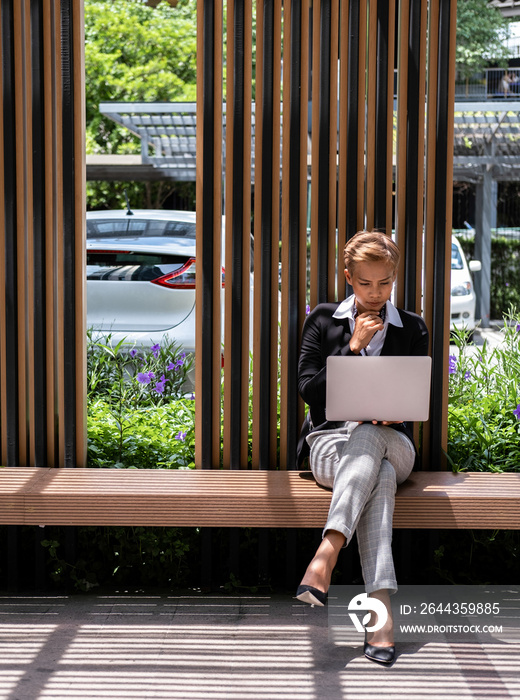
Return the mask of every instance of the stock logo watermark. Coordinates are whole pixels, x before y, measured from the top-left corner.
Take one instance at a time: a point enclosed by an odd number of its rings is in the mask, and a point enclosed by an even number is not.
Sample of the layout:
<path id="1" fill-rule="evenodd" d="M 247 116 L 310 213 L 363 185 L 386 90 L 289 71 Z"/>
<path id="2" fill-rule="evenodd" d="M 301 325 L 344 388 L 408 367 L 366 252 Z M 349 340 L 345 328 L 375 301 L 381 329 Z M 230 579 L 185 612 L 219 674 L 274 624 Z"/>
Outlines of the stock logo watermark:
<path id="1" fill-rule="evenodd" d="M 371 598 L 364 592 L 353 597 L 348 604 L 349 616 L 358 632 L 374 632 L 382 628 L 388 619 L 388 613 L 384 604 L 376 598 Z M 358 615 L 351 611 L 369 611 L 360 621 Z M 371 617 L 371 612 L 376 613 L 376 622 L 372 625 L 368 627 Z"/>
<path id="2" fill-rule="evenodd" d="M 391 603 L 395 641 L 403 641 L 498 641 L 520 642 L 520 585 L 488 586 L 448 586 L 402 586 L 395 595 L 391 596 Z M 358 642 L 360 633 L 377 631 L 384 626 L 388 618 L 387 610 L 381 601 L 366 594 L 361 586 L 331 586 L 329 590 L 328 603 L 329 628 L 335 643 Z"/>

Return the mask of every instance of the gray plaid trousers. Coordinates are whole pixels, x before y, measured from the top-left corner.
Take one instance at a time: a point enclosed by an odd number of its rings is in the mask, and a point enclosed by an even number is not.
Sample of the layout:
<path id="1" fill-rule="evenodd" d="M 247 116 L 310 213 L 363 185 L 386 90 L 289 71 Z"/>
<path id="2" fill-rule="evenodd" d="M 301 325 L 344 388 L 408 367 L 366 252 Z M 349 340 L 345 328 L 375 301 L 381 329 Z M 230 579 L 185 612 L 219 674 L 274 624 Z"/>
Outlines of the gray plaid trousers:
<path id="1" fill-rule="evenodd" d="M 396 487 L 408 477 L 413 468 L 416 454 L 410 441 L 406 436 L 390 427 L 370 424 L 358 425 L 352 432 L 325 433 L 314 437 L 311 445 L 310 460 L 311 471 L 319 484 L 333 491 L 328 517 L 323 534 L 328 530 L 337 530 L 345 536 L 348 544 L 356 530 L 364 582 L 367 593 L 387 588 L 391 594 L 398 591 L 391 549 L 393 516 Z"/>

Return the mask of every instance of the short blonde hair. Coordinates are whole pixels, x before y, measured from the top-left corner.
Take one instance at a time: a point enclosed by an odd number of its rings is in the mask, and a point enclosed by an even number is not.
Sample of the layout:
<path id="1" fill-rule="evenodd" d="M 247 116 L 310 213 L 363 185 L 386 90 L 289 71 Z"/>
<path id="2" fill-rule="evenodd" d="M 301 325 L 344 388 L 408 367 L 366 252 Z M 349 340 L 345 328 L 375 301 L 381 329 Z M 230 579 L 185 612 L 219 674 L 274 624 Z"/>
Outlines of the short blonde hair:
<path id="1" fill-rule="evenodd" d="M 398 248 L 391 238 L 382 232 L 374 231 L 360 231 L 353 236 L 347 243 L 344 249 L 344 255 L 345 267 L 351 274 L 358 263 L 373 262 L 385 262 L 392 266 L 395 272 L 398 266 L 400 258 L 400 253 Z"/>

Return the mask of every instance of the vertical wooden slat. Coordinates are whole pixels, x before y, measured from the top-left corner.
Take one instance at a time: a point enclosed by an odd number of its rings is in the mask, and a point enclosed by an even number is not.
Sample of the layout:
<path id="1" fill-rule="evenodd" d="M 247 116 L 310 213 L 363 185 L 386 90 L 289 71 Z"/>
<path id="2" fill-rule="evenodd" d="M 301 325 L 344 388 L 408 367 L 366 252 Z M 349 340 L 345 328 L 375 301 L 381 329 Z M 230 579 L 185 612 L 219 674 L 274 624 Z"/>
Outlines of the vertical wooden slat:
<path id="1" fill-rule="evenodd" d="M 393 227 L 393 196 L 394 184 L 393 175 L 394 169 L 393 165 L 394 145 L 394 82 L 395 78 L 394 67 L 396 64 L 396 48 L 395 44 L 396 28 L 396 0 L 389 0 L 388 5 L 388 37 L 387 80 L 387 85 L 386 128 L 386 174 L 385 178 L 386 190 L 386 220 L 384 229 L 389 235 Z"/>
<path id="2" fill-rule="evenodd" d="M 425 154 L 426 131 L 425 111 L 423 106 L 426 102 L 426 77 L 427 69 L 426 62 L 427 52 L 428 0 L 421 0 L 420 12 L 419 63 L 418 75 L 419 81 L 418 121 L 417 158 L 418 185 L 416 194 L 417 226 L 417 244 L 415 306 L 414 311 L 419 314 L 423 314 L 422 295 L 424 256 L 424 235 L 425 195 L 426 190 L 425 175 Z"/>
<path id="3" fill-rule="evenodd" d="M 31 432 L 30 445 L 31 463 L 38 465 L 47 465 L 47 426 L 46 403 L 47 387 L 46 366 L 45 259 L 45 179 L 44 175 L 45 161 L 44 157 L 45 129 L 44 106 L 43 94 L 45 85 L 43 67 L 43 28 L 42 5 L 31 2 L 30 9 L 30 19 L 32 43 L 31 59 L 32 69 L 31 91 L 32 129 L 31 165 L 33 174 L 31 190 L 32 210 L 31 220 L 33 241 L 32 246 L 34 259 L 30 267 L 33 279 L 33 290 L 28 302 L 33 311 L 28 314 L 31 335 L 30 342 L 30 384 L 33 388 L 30 402 L 34 428 Z"/>
<path id="4" fill-rule="evenodd" d="M 270 421 L 269 434 L 269 453 L 265 450 L 265 455 L 258 465 L 261 469 L 271 469 L 277 466 L 277 453 L 279 445 L 278 432 L 279 372 L 279 278 L 281 209 L 280 203 L 281 193 L 280 176 L 281 172 L 281 97 L 282 57 L 282 26 L 283 0 L 275 0 L 274 4 L 273 31 L 274 42 L 273 51 L 273 76 L 272 97 L 273 105 L 272 136 L 272 161 L 271 177 L 272 217 L 270 234 L 271 238 L 270 279 L 270 334 L 271 338 L 270 353 L 270 398 L 269 417 Z"/>
<path id="5" fill-rule="evenodd" d="M 81 200 L 76 204 L 75 197 L 75 119 L 81 120 L 81 114 L 76 114 L 74 89 L 75 57 L 73 42 L 75 15 L 72 0 L 62 0 L 61 6 L 62 68 L 62 126 L 63 159 L 61 165 L 63 176 L 63 335 L 64 342 L 63 371 L 64 412 L 62 417 L 64 428 L 64 466 L 74 466 L 76 461 L 77 445 L 76 439 L 77 411 L 76 373 L 77 356 L 69 350 L 76 347 L 76 291 L 76 249 L 74 233 L 76 228 L 77 205 L 81 206 Z"/>
<path id="6" fill-rule="evenodd" d="M 427 76 L 428 90 L 427 96 L 428 102 L 426 145 L 425 212 L 425 234 L 424 257 L 425 262 L 423 295 L 424 299 L 424 315 L 425 321 L 430 331 L 430 347 L 433 351 L 433 339 L 432 334 L 435 281 L 434 264 L 434 241 L 435 231 L 434 224 L 435 172 L 436 163 L 435 142 L 435 120 L 437 100 L 437 69 L 439 29 L 438 25 L 439 15 L 438 3 L 430 7 L 428 22 L 429 41 L 428 52 L 428 72 Z M 430 465 L 430 455 L 432 443 L 432 423 L 434 419 L 432 414 L 429 421 L 423 424 L 423 434 L 422 467 L 427 469 Z"/>
<path id="7" fill-rule="evenodd" d="M 329 192 L 328 215 L 329 226 L 328 231 L 328 290 L 327 299 L 332 300 L 337 299 L 338 289 L 338 284 L 342 286 L 345 278 L 341 270 L 337 270 L 337 180 L 338 166 L 337 161 L 338 139 L 338 82 L 339 36 L 338 32 L 339 22 L 339 2 L 332 2 L 330 10 L 330 50 L 329 79 L 330 86 L 329 95 L 329 124 L 328 163 L 329 170 L 328 175 L 329 180 L 328 187 Z"/>
<path id="8" fill-rule="evenodd" d="M 26 78 L 25 27 L 25 1 L 14 4 L 14 60 L 18 69 L 15 73 L 15 92 L 14 96 L 16 117 L 16 201 L 17 218 L 16 233 L 16 277 L 17 321 L 16 325 L 18 354 L 17 362 L 18 398 L 18 458 L 21 464 L 27 463 L 28 455 L 27 412 L 26 347 L 27 339 L 25 315 L 26 311 L 25 258 L 27 215 L 26 208 L 26 158 L 27 126 L 25 82 Z"/>
<path id="9" fill-rule="evenodd" d="M 206 0 L 198 4 L 198 52 L 197 141 L 200 145 L 197 154 L 197 263 L 198 267 L 196 297 L 196 388 L 196 465 L 206 469 L 220 464 L 220 350 L 221 336 L 220 329 L 221 277 L 221 224 L 222 160 L 221 156 L 222 126 L 222 4 Z"/>
<path id="10" fill-rule="evenodd" d="M 446 102 L 445 121 L 442 127 L 446 129 L 444 183 L 441 175 L 439 179 L 439 185 L 445 187 L 445 210 L 444 214 L 446 237 L 444 254 L 445 258 L 444 305 L 444 329 L 442 345 L 438 347 L 437 352 L 442 355 L 443 370 L 442 375 L 442 409 L 434 414 L 434 420 L 437 424 L 436 429 L 441 441 L 435 445 L 435 451 L 430 448 L 430 459 L 429 468 L 434 469 L 436 464 L 443 468 L 448 469 L 446 457 L 448 442 L 448 429 L 449 379 L 448 375 L 449 361 L 449 342 L 451 319 L 450 307 L 451 303 L 451 241 L 453 222 L 453 181 L 454 117 L 456 65 L 455 58 L 456 54 L 457 26 L 457 0 L 450 0 L 444 11 L 445 15 L 442 27 L 445 37 L 445 44 L 447 51 L 442 69 L 446 74 Z"/>
<path id="11" fill-rule="evenodd" d="M 290 419 L 287 413 L 287 407 L 290 401 L 289 387 L 294 374 L 290 368 L 291 352 L 288 346 L 292 334 L 297 333 L 295 325 L 298 321 L 299 290 L 296 288 L 296 306 L 292 307 L 294 283 L 291 266 L 293 257 L 298 256 L 299 248 L 292 248 L 290 231 L 291 213 L 295 219 L 293 223 L 298 227 L 300 210 L 295 206 L 294 197 L 299 198 L 299 187 L 295 188 L 294 171 L 299 163 L 298 159 L 291 161 L 294 151 L 294 143 L 300 143 L 298 138 L 300 127 L 298 116 L 300 105 L 299 98 L 295 102 L 293 88 L 300 88 L 300 77 L 299 73 L 301 50 L 301 3 L 286 2 L 284 6 L 283 52 L 285 59 L 283 79 L 282 132 L 282 161 L 281 194 L 282 198 L 281 217 L 281 317 L 286 322 L 281 324 L 280 341 L 281 364 L 280 371 L 280 465 L 282 469 L 287 469 L 288 424 Z M 297 354 L 292 360 L 297 362 Z M 299 179 L 299 167 L 298 171 L 297 184 Z"/>
<path id="12" fill-rule="evenodd" d="M 399 14 L 398 33 L 397 82 L 397 102 L 396 167 L 395 171 L 396 191 L 396 241 L 399 246 L 403 261 L 406 256 L 405 244 L 406 198 L 407 130 L 407 101 L 408 79 L 408 44 L 410 5 L 411 0 L 398 0 L 398 10 Z M 396 305 L 403 308 L 405 304 L 405 280 L 406 274 L 405 265 L 401 264 L 399 268 L 395 296 Z"/>
<path id="13" fill-rule="evenodd" d="M 346 280 L 341 277 L 344 267 L 343 252 L 347 239 L 347 223 L 349 214 L 346 195 L 347 187 L 348 113 L 349 105 L 349 47 L 350 43 L 349 28 L 349 4 L 346 0 L 340 3 L 339 30 L 340 39 L 339 46 L 339 59 L 340 63 L 339 78 L 339 95 L 338 99 L 339 111 L 338 138 L 338 249 L 337 257 L 338 275 L 338 298 L 344 297 L 346 289 Z"/>
<path id="14" fill-rule="evenodd" d="M 390 106 L 393 102 L 393 71 L 389 72 L 389 66 L 394 66 L 394 55 L 393 51 L 395 26 L 395 3 L 391 2 L 378 0 L 376 7 L 376 57 L 375 84 L 376 88 L 374 124 L 375 139 L 374 150 L 374 228 L 391 233 L 391 220 L 389 211 L 392 171 L 391 150 L 388 145 L 392 143 L 393 130 L 389 128 L 392 120 Z"/>
<path id="15" fill-rule="evenodd" d="M 262 49 L 259 55 L 257 46 L 257 67 L 255 133 L 255 163 L 263 162 L 255 172 L 255 336 L 253 359 L 253 420 L 256 430 L 253 440 L 253 468 L 272 469 L 276 464 L 276 456 L 278 441 L 277 431 L 278 353 L 278 280 L 280 206 L 280 148 L 281 10 L 281 0 L 265 0 L 257 6 L 257 37 L 261 37 Z M 259 130 L 262 136 L 258 141 Z"/>
<path id="16" fill-rule="evenodd" d="M 309 3 L 294 1 L 284 4 L 284 76 L 282 194 L 282 268 L 281 381 L 280 414 L 280 467 L 284 469 L 296 467 L 296 447 L 303 416 L 303 403 L 298 399 L 297 380 L 297 370 L 300 332 L 304 317 L 306 296 L 306 262 L 307 156 L 308 110 L 308 53 L 305 49 L 309 35 Z"/>
<path id="17" fill-rule="evenodd" d="M 55 124 L 56 106 L 56 54 L 55 11 L 54 0 L 44 0 L 42 7 L 43 41 L 43 118 L 45 127 L 43 167 L 44 187 L 44 217 L 45 239 L 43 255 L 45 268 L 50 274 L 45 275 L 44 281 L 45 317 L 45 332 L 42 341 L 44 345 L 46 388 L 45 410 L 46 414 L 46 464 L 58 464 L 55 410 L 56 391 L 55 382 L 55 360 L 56 340 L 54 331 L 56 298 L 55 283 L 55 224 L 56 218 L 55 169 L 53 165 L 53 159 L 56 149 L 56 128 Z"/>
<path id="18" fill-rule="evenodd" d="M 3 419 L 7 411 L 6 382 L 6 354 L 5 350 L 6 324 L 6 297 L 5 260 L 4 253 L 6 249 L 5 224 L 5 220 L 0 222 L 0 459 L 2 464 L 6 464 L 7 428 L 7 424 Z M 3 106 L 0 110 L 0 216 L 5 213 L 5 199 L 4 195 L 5 181 L 4 174 L 5 170 L 4 151 L 4 114 Z M 5 46 L 4 34 L 5 22 L 4 16 L 7 2 L 0 7 L 0 56 L 2 60 L 2 70 L 0 70 L 0 94 L 4 99 L 4 78 L 5 56 L 4 52 Z"/>
<path id="19" fill-rule="evenodd" d="M 58 418 L 58 461 L 60 465 L 66 464 L 66 427 L 64 421 L 60 418 L 66 414 L 65 386 L 66 380 L 64 373 L 65 357 L 66 350 L 64 325 L 62 321 L 64 317 L 64 286 L 65 282 L 64 275 L 65 258 L 64 247 L 64 210 L 62 204 L 65 195 L 63 166 L 64 150 L 64 136 L 62 127 L 63 115 L 63 93 L 62 89 L 63 77 L 61 0 L 53 0 L 54 12 L 54 32 L 56 39 L 56 47 L 54 71 L 55 75 L 55 96 L 56 112 L 54 120 L 56 125 L 56 146 L 53 165 L 56 215 L 55 220 L 55 252 L 56 256 L 54 269 L 55 279 L 55 300 L 56 322 L 55 351 L 55 386 Z"/>
<path id="20" fill-rule="evenodd" d="M 1 280 L 4 298 L 2 309 L 4 324 L 0 338 L 2 357 L 1 363 L 2 409 L 1 421 L 2 429 L 2 463 L 8 465 L 16 465 L 19 461 L 19 444 L 18 427 L 19 423 L 18 366 L 18 342 L 16 331 L 18 320 L 18 306 L 16 273 L 17 267 L 17 249 L 16 242 L 17 220 L 17 169 L 15 80 L 16 64 L 14 48 L 14 0 L 1 3 L 2 31 L 2 113 L 3 156 L 2 160 L 3 182 L 3 219 L 2 276 Z"/>
<path id="21" fill-rule="evenodd" d="M 367 56 L 367 34 L 368 0 L 359 0 L 359 9 L 358 46 L 359 54 L 358 73 L 356 77 L 357 89 L 357 107 L 358 111 L 357 122 L 357 159 L 355 164 L 358 170 L 357 177 L 357 223 L 355 232 L 367 227 L 366 215 L 366 171 L 365 158 L 366 136 L 366 78 Z"/>
<path id="22" fill-rule="evenodd" d="M 368 40 L 366 66 L 367 76 L 366 80 L 367 86 L 366 141 L 366 174 L 365 178 L 366 186 L 366 220 L 365 227 L 369 230 L 374 229 L 376 216 L 375 187 L 376 170 L 384 164 L 377 162 L 376 130 L 377 100 L 377 62 L 382 58 L 378 51 L 378 12 L 380 5 L 379 0 L 369 0 L 368 7 Z"/>
<path id="23" fill-rule="evenodd" d="M 75 434 L 76 451 L 74 457 L 74 466 L 85 466 L 87 455 L 87 389 L 86 330 L 87 326 L 86 315 L 87 308 L 86 291 L 86 222 L 85 218 L 86 206 L 86 148 L 85 143 L 86 121 L 84 77 L 85 73 L 84 52 L 84 9 L 83 0 L 73 0 L 73 22 L 71 35 L 73 51 L 73 91 L 74 113 L 74 179 L 75 203 L 74 230 L 75 308 L 74 312 L 75 324 Z"/>
<path id="24" fill-rule="evenodd" d="M 365 138 L 365 100 L 366 36 L 367 0 L 348 2 L 348 18 L 344 17 L 343 22 L 348 28 L 347 67 L 348 76 L 341 82 L 347 86 L 346 143 L 346 159 L 343 165 L 346 171 L 344 188 L 341 193 L 344 198 L 346 211 L 346 241 L 365 225 L 365 160 L 364 156 Z"/>
<path id="25" fill-rule="evenodd" d="M 423 0 L 409 0 L 401 3 L 401 45 L 400 66 L 403 70 L 399 77 L 398 184 L 398 204 L 397 239 L 402 255 L 397 296 L 400 305 L 408 310 L 421 313 L 422 299 L 423 228 L 424 186 L 424 159 L 425 68 L 427 3 Z M 419 444 L 419 425 L 415 425 L 415 443 Z"/>
<path id="26" fill-rule="evenodd" d="M 254 293 L 253 354 L 253 427 L 252 466 L 256 469 L 260 467 L 261 460 L 259 438 L 262 407 L 259 398 L 261 382 L 260 376 L 261 372 L 263 381 L 265 374 L 265 368 L 262 372 L 260 358 L 263 354 L 265 347 L 263 337 L 265 332 L 261 323 L 262 306 L 266 303 L 260 290 L 262 283 L 261 278 L 264 267 L 262 246 L 264 246 L 262 220 L 262 204 L 264 176 L 264 169 L 269 166 L 263 159 L 264 147 L 264 130 L 263 126 L 265 97 L 264 92 L 265 75 L 263 70 L 265 49 L 263 40 L 264 32 L 264 0 L 257 2 L 256 13 L 256 30 L 257 34 L 255 100 L 255 126 L 254 223 Z M 266 389 L 269 394 L 270 386 L 268 382 Z"/>
<path id="27" fill-rule="evenodd" d="M 224 421 L 223 438 L 223 466 L 228 469 L 234 466 L 237 453 L 241 453 L 242 427 L 240 409 L 242 374 L 240 357 L 241 347 L 236 347 L 236 336 L 233 332 L 233 326 L 238 320 L 234 316 L 241 301 L 243 293 L 240 271 L 242 256 L 238 250 L 238 262 L 234 257 L 236 247 L 234 237 L 235 231 L 233 213 L 241 219 L 243 203 L 241 196 L 234 196 L 236 184 L 234 173 L 239 178 L 242 173 L 243 156 L 242 152 L 243 141 L 236 142 L 234 136 L 236 102 L 243 91 L 243 54 L 235 43 L 235 18 L 238 22 L 244 5 L 238 6 L 231 0 L 227 5 L 227 47 L 226 64 L 229 78 L 226 82 L 225 96 L 226 104 L 225 131 L 226 135 L 225 168 L 225 261 L 226 279 L 229 292 L 225 297 L 224 358 L 224 391 L 223 414 Z M 242 114 L 237 113 L 237 132 L 243 127 Z M 239 32 L 236 38 L 238 46 L 244 34 Z M 231 432 L 235 434 L 231 445 Z M 227 372 L 232 365 L 233 372 Z M 232 431 L 232 423 L 237 429 Z M 235 276 L 238 272 L 238 277 L 235 282 Z M 229 420 L 225 419 L 229 413 Z"/>
<path id="28" fill-rule="evenodd" d="M 318 265 L 318 254 L 320 244 L 317 232 L 319 223 L 319 192 L 320 170 L 318 127 L 319 121 L 319 78 L 321 47 L 319 27 L 320 29 L 321 0 L 312 0 L 312 23 L 310 28 L 311 32 L 312 51 L 311 88 L 311 181 L 311 225 L 310 248 L 310 303 L 311 309 L 322 301 L 318 287 L 320 272 Z M 326 277 L 322 276 L 323 281 L 326 286 Z"/>
<path id="29" fill-rule="evenodd" d="M 432 340 L 432 388 L 430 425 L 425 428 L 425 460 L 436 469 L 445 463 L 444 453 L 447 439 L 447 375 L 449 324 L 449 298 L 451 231 L 451 208 L 450 204 L 452 181 L 446 178 L 452 174 L 451 156 L 453 145 L 454 73 L 449 64 L 454 61 L 454 40 L 456 24 L 456 1 L 441 0 L 431 9 L 428 75 L 428 96 L 427 171 L 428 193 L 426 203 L 426 274 L 424 295 L 427 321 L 430 325 Z"/>
<path id="30" fill-rule="evenodd" d="M 337 29 L 337 22 L 332 26 L 332 17 L 338 17 L 337 10 L 333 11 L 333 3 L 329 0 L 320 0 L 313 3 L 313 72 L 312 95 L 312 173 L 311 204 L 312 219 L 311 230 L 311 306 L 333 299 L 335 295 L 336 279 L 335 274 L 336 252 L 335 240 L 336 214 L 335 210 L 336 196 L 335 176 L 331 183 L 331 171 L 336 172 L 337 115 L 337 43 L 332 28 Z M 334 62 L 334 70 L 330 69 Z"/>
<path id="31" fill-rule="evenodd" d="M 249 342 L 249 305 L 251 162 L 251 46 L 252 9 L 250 0 L 229 0 L 227 7 L 227 70 L 233 78 L 226 83 L 226 103 L 228 107 L 226 115 L 226 244 L 225 259 L 226 283 L 230 293 L 226 295 L 224 354 L 224 426 L 223 463 L 226 468 L 238 469 L 246 466 L 248 457 Z"/>
<path id="32" fill-rule="evenodd" d="M 422 149 L 424 145 L 424 112 L 425 90 L 425 72 L 420 60 L 422 56 L 421 43 L 422 16 L 428 6 L 421 0 L 411 0 L 410 7 L 408 42 L 407 122 L 406 136 L 407 147 L 405 205 L 404 232 L 404 244 L 405 248 L 404 263 L 405 274 L 404 305 L 406 309 L 421 312 L 422 241 L 422 215 L 424 158 Z"/>
<path id="33" fill-rule="evenodd" d="M 38 175 L 35 151 L 41 145 L 34 139 L 38 121 L 40 117 L 33 100 L 33 85 L 38 90 L 39 77 L 37 74 L 39 58 L 39 27 L 33 26 L 32 17 L 33 8 L 29 0 L 23 0 L 24 26 L 23 30 L 24 42 L 23 50 L 25 65 L 24 96 L 24 169 L 25 173 L 24 192 L 24 206 L 26 215 L 24 236 L 25 258 L 24 264 L 26 278 L 23 283 L 25 287 L 26 305 L 24 322 L 26 335 L 26 392 L 27 410 L 26 421 L 27 459 L 30 464 L 41 465 L 42 461 L 36 457 L 36 448 L 37 438 L 44 438 L 40 429 L 40 417 L 36 402 L 36 395 L 41 398 L 40 391 L 36 392 L 36 380 L 39 384 L 38 389 L 43 389 L 41 379 L 35 377 L 35 358 L 37 354 L 35 344 L 36 295 L 38 291 L 38 278 L 42 273 L 40 260 L 35 260 L 35 223 L 35 207 L 39 207 L 41 201 L 38 183 L 35 181 Z"/>

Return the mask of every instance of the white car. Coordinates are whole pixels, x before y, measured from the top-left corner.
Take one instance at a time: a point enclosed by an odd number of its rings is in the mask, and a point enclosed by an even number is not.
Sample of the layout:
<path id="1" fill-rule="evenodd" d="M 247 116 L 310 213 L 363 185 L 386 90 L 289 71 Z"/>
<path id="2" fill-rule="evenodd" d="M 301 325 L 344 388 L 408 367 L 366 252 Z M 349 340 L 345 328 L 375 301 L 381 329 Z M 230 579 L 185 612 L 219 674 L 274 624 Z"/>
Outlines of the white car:
<path id="1" fill-rule="evenodd" d="M 175 341 L 187 354 L 195 351 L 196 212 L 165 210 L 112 210 L 87 212 L 87 328 L 93 329 L 95 338 L 110 334 L 112 346 L 124 338 L 128 346 L 139 346 L 149 348 L 164 341 Z M 222 337 L 224 342 L 224 273 L 222 279 L 221 319 Z M 253 277 L 251 273 L 250 280 L 250 308 L 253 309 Z M 250 313 L 250 346 L 253 340 L 253 320 Z M 222 222 L 222 260 L 224 257 L 224 216 Z M 251 236 L 251 256 L 253 251 L 253 240 Z"/>
<path id="2" fill-rule="evenodd" d="M 476 272 L 481 270 L 481 262 L 477 260 L 472 260 L 468 263 L 461 246 L 457 238 L 453 236 L 452 241 L 451 268 L 451 328 L 465 328 L 471 331 L 476 327 L 475 316 L 475 307 L 476 301 L 471 272 Z"/>
<path id="3" fill-rule="evenodd" d="M 135 210 L 132 214 L 122 210 L 112 211 L 92 211 L 87 213 L 87 327 L 93 329 L 96 335 L 110 333 L 114 345 L 124 337 L 129 344 L 148 347 L 161 342 L 165 336 L 181 345 L 186 352 L 193 352 L 195 345 L 195 229 L 195 212 L 159 210 Z"/>

